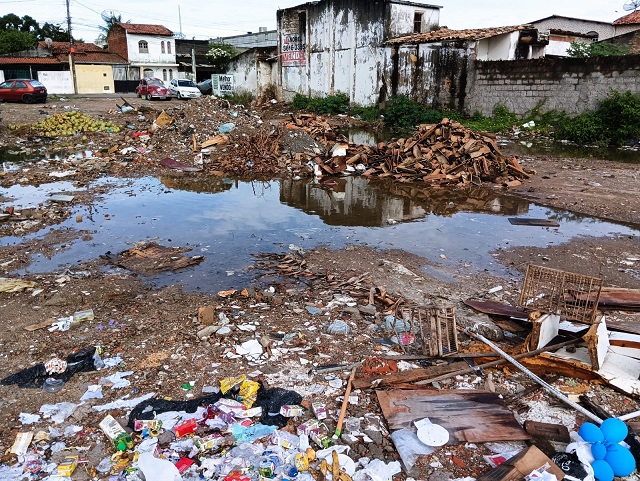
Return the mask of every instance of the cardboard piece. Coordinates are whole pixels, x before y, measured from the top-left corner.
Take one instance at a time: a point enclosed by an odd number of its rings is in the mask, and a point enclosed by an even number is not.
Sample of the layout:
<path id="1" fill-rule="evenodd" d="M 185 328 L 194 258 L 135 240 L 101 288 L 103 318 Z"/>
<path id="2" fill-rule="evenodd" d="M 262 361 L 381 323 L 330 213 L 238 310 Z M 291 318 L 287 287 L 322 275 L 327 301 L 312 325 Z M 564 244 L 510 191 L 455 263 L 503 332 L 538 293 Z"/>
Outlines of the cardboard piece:
<path id="1" fill-rule="evenodd" d="M 535 470 L 548 472 L 554 475 L 560 481 L 564 478 L 564 472 L 547 456 L 535 446 L 531 446 L 505 462 L 488 472 L 479 477 L 477 481 L 520 481 Z"/>

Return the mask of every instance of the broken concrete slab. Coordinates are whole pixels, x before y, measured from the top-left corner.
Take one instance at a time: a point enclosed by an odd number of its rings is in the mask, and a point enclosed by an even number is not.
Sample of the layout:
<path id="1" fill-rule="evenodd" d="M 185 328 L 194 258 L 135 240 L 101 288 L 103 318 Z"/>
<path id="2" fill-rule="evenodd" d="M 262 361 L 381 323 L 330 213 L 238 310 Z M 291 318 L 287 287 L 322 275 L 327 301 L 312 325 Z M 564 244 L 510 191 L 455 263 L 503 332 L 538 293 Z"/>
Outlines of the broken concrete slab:
<path id="1" fill-rule="evenodd" d="M 493 341 L 500 341 L 504 340 L 504 332 L 499 326 L 494 323 L 488 315 L 484 314 L 467 314 L 458 312 L 457 323 L 462 327 L 466 329 L 470 329 Z"/>

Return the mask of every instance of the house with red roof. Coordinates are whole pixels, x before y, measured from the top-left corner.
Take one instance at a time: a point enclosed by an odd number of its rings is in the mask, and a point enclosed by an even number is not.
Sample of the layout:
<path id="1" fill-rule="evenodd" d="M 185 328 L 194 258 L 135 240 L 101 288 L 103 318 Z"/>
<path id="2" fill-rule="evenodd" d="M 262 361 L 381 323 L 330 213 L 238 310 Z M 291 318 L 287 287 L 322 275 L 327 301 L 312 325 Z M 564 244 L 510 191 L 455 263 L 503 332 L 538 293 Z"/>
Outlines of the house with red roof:
<path id="1" fill-rule="evenodd" d="M 107 37 L 109 52 L 119 55 L 125 59 L 129 65 L 127 69 L 123 69 L 118 71 L 114 70 L 116 84 L 120 81 L 129 82 L 130 91 L 134 91 L 139 79 L 146 77 L 156 77 L 168 82 L 173 78 L 178 76 L 178 65 L 176 59 L 175 39 L 173 32 L 161 25 L 124 23 L 120 23 L 113 26 Z"/>
<path id="2" fill-rule="evenodd" d="M 51 94 L 68 94 L 74 92 L 73 78 L 71 72 L 71 45 L 66 42 L 46 42 L 40 41 L 35 49 L 16 53 L 5 56 L 0 56 L 0 68 L 5 78 L 35 78 L 42 82 Z M 119 55 L 108 52 L 96 44 L 90 43 L 76 42 L 74 46 L 73 60 L 75 65 L 77 92 L 85 94 L 90 93 L 115 93 L 114 76 L 114 68 L 127 66 L 126 60 Z"/>

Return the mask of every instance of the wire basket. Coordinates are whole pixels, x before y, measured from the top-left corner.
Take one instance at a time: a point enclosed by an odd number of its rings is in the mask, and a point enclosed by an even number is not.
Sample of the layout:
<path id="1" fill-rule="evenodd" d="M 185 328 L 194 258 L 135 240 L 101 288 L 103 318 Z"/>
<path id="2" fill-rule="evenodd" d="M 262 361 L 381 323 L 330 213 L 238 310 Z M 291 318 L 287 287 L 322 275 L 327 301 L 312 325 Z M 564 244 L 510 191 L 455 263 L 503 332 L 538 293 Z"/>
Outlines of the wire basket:
<path id="1" fill-rule="evenodd" d="M 547 313 L 558 312 L 566 318 L 590 325 L 595 322 L 603 279 L 530 264 L 527 269 L 519 302 L 520 306 L 530 310 L 537 310 Z"/>
<path id="2" fill-rule="evenodd" d="M 419 326 L 422 350 L 423 355 L 440 357 L 457 352 L 458 352 L 458 345 L 456 319 L 455 307 L 416 307 L 403 310 L 403 318 L 408 321 L 413 325 Z"/>

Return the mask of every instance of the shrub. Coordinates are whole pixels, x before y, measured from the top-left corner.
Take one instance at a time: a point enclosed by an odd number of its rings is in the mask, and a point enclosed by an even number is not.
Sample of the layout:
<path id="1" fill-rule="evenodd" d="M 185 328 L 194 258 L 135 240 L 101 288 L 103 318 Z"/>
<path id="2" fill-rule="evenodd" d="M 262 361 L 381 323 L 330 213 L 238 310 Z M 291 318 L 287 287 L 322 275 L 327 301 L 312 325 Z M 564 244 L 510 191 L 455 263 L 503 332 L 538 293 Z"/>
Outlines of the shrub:
<path id="1" fill-rule="evenodd" d="M 622 145 L 625 141 L 638 138 L 640 131 L 640 97 L 636 94 L 629 91 L 625 92 L 621 92 L 613 90 L 609 96 L 598 103 L 595 113 L 599 120 L 602 128 L 605 132 L 610 144 L 615 145 Z"/>
<path id="2" fill-rule="evenodd" d="M 349 108 L 350 100 L 348 95 L 343 93 L 337 93 L 339 94 L 323 97 L 308 97 L 297 93 L 292 100 L 292 108 L 295 110 L 309 110 L 321 114 L 337 114 L 346 113 Z"/>
<path id="3" fill-rule="evenodd" d="M 231 103 L 237 105 L 242 105 L 247 108 L 250 107 L 254 99 L 253 93 L 247 90 L 239 90 L 230 95 L 226 95 L 223 97 Z"/>

